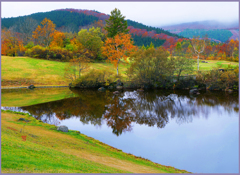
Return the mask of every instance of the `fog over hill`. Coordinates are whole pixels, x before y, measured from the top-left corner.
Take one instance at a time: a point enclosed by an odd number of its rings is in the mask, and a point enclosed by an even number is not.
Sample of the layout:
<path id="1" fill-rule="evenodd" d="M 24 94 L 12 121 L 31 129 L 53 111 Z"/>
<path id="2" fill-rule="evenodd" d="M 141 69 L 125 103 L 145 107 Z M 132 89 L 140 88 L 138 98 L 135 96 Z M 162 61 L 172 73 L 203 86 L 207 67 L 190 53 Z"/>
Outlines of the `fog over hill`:
<path id="1" fill-rule="evenodd" d="M 193 29 L 238 29 L 239 27 L 239 23 L 238 21 L 230 22 L 221 22 L 214 20 L 208 20 L 204 21 L 200 21 L 184 23 L 176 24 L 165 26 L 158 26 L 166 30 L 176 30 Z"/>

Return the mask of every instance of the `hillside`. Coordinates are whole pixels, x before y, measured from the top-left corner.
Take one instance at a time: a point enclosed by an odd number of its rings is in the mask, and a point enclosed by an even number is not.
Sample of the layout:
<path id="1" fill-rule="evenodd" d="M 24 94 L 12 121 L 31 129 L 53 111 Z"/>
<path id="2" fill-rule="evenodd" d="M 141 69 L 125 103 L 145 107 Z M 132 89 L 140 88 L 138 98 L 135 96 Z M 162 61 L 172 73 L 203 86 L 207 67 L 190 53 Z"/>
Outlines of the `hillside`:
<path id="1" fill-rule="evenodd" d="M 76 131 L 70 130 L 66 133 L 57 130 L 56 126 L 44 123 L 27 114 L 8 111 L 1 111 L 1 124 L 2 128 L 1 137 L 1 147 L 2 151 L 1 158 L 2 162 L 1 167 L 1 173 L 190 173 L 184 170 L 180 170 L 173 167 L 160 165 L 140 157 L 125 153 L 118 149 L 112 147 Z M 18 120 L 20 117 L 28 120 L 27 122 Z"/>
<path id="2" fill-rule="evenodd" d="M 48 12 L 35 13 L 30 15 L 18 17 L 10 18 L 2 18 L 1 20 L 2 24 L 1 28 L 8 28 L 16 26 L 15 31 L 20 33 L 19 27 L 18 27 L 20 23 L 23 23 L 24 19 L 28 18 L 32 18 L 39 24 L 44 18 L 48 18 L 55 24 L 57 29 L 59 30 L 71 32 L 78 32 L 81 28 L 85 28 L 91 26 L 95 21 L 102 20 L 104 21 L 109 18 L 109 15 L 95 11 L 88 10 L 74 9 L 61 9 Z M 162 29 L 145 25 L 131 20 L 127 20 L 129 29 L 132 36 L 135 44 L 139 46 L 148 45 L 152 42 L 156 47 L 164 44 L 169 45 L 168 39 L 176 42 L 180 37 L 178 35 Z"/>
<path id="3" fill-rule="evenodd" d="M 7 28 L 11 27 L 15 25 L 18 27 L 16 28 L 17 32 L 19 32 L 18 29 L 19 22 L 21 22 L 25 20 L 23 19 L 30 18 L 31 18 L 35 20 L 39 25 L 41 21 L 45 18 L 47 18 L 51 20 L 55 25 L 56 23 L 56 28 L 71 26 L 73 32 L 78 32 L 79 28 L 79 26 L 85 26 L 90 24 L 98 20 L 98 18 L 94 16 L 90 16 L 83 13 L 73 13 L 65 11 L 49 11 L 51 12 L 47 12 L 35 13 L 30 15 L 17 17 L 13 18 L 2 18 L 1 21 L 1 28 Z"/>

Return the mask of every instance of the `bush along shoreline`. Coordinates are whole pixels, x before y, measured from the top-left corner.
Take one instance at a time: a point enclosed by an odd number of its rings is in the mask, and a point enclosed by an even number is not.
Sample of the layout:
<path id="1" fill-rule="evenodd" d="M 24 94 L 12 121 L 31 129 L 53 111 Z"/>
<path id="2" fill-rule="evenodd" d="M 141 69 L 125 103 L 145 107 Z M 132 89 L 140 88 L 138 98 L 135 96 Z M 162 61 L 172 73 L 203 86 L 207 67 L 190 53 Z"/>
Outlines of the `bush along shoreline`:
<path id="1" fill-rule="evenodd" d="M 182 89 L 188 90 L 192 89 L 205 90 L 210 90 L 233 91 L 238 91 L 239 89 L 238 72 L 238 68 L 233 70 L 225 70 L 224 72 L 217 69 L 214 69 L 210 71 L 203 72 L 199 72 L 194 76 L 191 75 L 178 77 L 179 76 L 164 77 L 158 81 L 149 81 L 145 82 L 143 81 L 139 81 L 139 79 L 125 80 L 123 79 L 127 79 L 120 76 L 110 77 L 108 75 L 103 75 L 104 73 L 92 76 L 93 75 L 91 72 L 91 76 L 84 76 L 76 80 L 69 84 L 69 88 L 78 88 L 82 89 L 91 88 L 101 88 L 98 90 L 109 89 L 136 89 L 140 90 L 147 89 L 175 89 L 184 90 Z"/>

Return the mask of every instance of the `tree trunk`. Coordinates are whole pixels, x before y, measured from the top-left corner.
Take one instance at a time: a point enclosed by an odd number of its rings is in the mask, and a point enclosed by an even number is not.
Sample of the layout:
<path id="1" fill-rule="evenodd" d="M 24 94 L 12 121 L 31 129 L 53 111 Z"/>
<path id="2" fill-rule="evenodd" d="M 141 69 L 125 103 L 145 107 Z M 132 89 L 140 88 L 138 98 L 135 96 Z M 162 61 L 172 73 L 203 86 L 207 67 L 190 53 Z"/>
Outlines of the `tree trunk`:
<path id="1" fill-rule="evenodd" d="M 197 64 L 197 68 L 199 72 L 199 55 L 198 53 Z"/>
<path id="2" fill-rule="evenodd" d="M 120 59 L 118 59 L 117 66 L 117 76 L 118 74 L 118 67 Z"/>
<path id="3" fill-rule="evenodd" d="M 117 65 L 117 76 L 118 74 L 118 63 Z"/>

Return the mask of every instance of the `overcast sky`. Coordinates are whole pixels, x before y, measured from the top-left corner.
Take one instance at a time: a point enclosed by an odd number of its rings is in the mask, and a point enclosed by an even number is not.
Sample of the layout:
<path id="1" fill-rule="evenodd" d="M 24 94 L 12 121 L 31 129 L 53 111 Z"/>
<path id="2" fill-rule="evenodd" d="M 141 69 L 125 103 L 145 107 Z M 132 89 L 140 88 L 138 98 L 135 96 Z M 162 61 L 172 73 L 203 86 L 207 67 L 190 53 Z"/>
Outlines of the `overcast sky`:
<path id="1" fill-rule="evenodd" d="M 226 22 L 231 22 L 239 20 L 239 2 L 1 2 L 1 17 L 14 17 L 28 15 L 34 13 L 41 12 L 45 12 L 57 9 L 68 8 L 81 9 L 96 10 L 103 13 L 109 14 L 114 8 L 118 8 L 125 17 L 132 20 L 151 26 L 163 26 L 171 24 L 176 24 L 185 22 L 189 22 L 209 20 L 216 20 Z"/>

